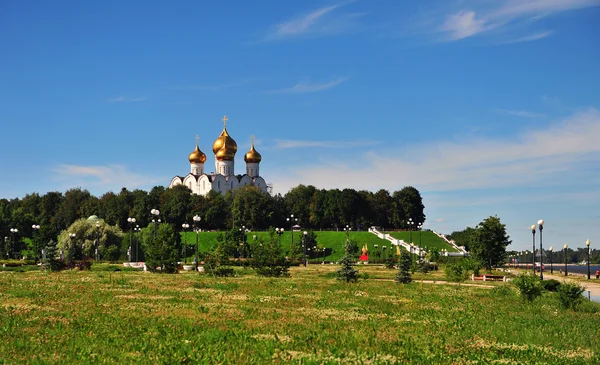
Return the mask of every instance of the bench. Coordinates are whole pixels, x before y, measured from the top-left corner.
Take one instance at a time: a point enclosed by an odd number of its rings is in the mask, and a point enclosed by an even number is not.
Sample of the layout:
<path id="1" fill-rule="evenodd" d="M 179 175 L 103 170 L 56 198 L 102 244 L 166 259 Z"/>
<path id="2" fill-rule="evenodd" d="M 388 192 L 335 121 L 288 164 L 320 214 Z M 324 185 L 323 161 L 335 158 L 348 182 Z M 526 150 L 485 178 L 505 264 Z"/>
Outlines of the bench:
<path id="1" fill-rule="evenodd" d="M 505 276 L 487 274 L 479 275 L 472 274 L 472 278 L 471 276 L 472 281 L 507 281 Z"/>

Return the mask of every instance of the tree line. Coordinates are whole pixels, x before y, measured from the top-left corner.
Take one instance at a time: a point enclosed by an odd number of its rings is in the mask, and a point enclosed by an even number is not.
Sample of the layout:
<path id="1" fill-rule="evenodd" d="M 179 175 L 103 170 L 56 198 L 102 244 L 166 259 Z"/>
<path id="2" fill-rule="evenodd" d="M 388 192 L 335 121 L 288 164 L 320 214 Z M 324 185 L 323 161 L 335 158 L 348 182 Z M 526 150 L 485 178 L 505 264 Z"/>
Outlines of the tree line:
<path id="1" fill-rule="evenodd" d="M 501 223 L 499 217 L 493 216 L 484 220 L 475 227 L 467 227 L 463 230 L 451 232 L 447 237 L 455 242 L 458 246 L 465 246 L 466 250 L 470 252 L 472 256 L 480 260 L 485 266 L 498 265 L 504 262 L 512 262 L 513 257 L 517 261 L 523 263 L 532 263 L 532 258 L 531 249 L 527 253 L 524 251 L 507 251 L 506 248 L 511 242 L 506 232 L 505 225 Z M 576 249 L 569 248 L 565 251 L 562 247 L 556 247 L 552 253 L 547 245 L 543 252 L 543 263 L 549 263 L 551 259 L 552 262 L 559 265 L 565 261 L 569 264 L 573 264 L 580 263 L 587 260 L 588 256 L 588 247 L 580 247 Z M 589 252 L 590 258 L 590 262 L 596 264 L 600 263 L 600 250 L 594 249 Z M 536 257 L 535 261 L 539 263 L 539 247 L 536 246 Z M 536 245 L 540 243 L 536 241 Z"/>
<path id="2" fill-rule="evenodd" d="M 155 186 L 149 191 L 138 189 L 131 191 L 123 187 L 119 193 L 109 192 L 97 197 L 82 188 L 74 188 L 64 192 L 49 192 L 43 195 L 33 193 L 19 199 L 0 199 L 0 238 L 5 237 L 5 242 L 13 239 L 11 229 L 16 229 L 15 239 L 20 241 L 24 237 L 33 237 L 35 224 L 41 227 L 34 234 L 40 242 L 57 241 L 58 235 L 77 220 L 95 215 L 110 225 L 117 226 L 124 231 L 131 229 L 128 218 L 135 217 L 137 226 L 146 227 L 152 220 L 151 209 L 157 209 L 161 212 L 157 218 L 172 225 L 176 230 L 180 230 L 183 223 L 192 225 L 194 216 L 200 216 L 199 228 L 206 230 L 223 230 L 244 226 L 253 230 L 264 230 L 270 227 L 290 228 L 295 223 L 304 229 L 325 230 L 341 229 L 347 225 L 360 231 L 374 225 L 393 229 L 407 229 L 409 217 L 415 222 L 425 222 L 424 206 L 419 191 L 413 187 L 408 186 L 392 193 L 382 189 L 376 192 L 350 189 L 318 189 L 313 186 L 299 185 L 284 195 L 269 195 L 254 187 L 247 187 L 223 194 L 212 192 L 205 196 L 195 195 L 185 186 L 178 186 L 169 189 L 162 186 Z"/>

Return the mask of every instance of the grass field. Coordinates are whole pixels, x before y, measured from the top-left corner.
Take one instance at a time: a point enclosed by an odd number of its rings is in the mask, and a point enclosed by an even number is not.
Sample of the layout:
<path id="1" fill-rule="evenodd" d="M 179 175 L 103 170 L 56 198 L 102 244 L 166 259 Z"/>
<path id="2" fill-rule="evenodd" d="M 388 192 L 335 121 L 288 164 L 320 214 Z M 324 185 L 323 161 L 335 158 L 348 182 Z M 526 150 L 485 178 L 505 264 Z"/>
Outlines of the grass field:
<path id="1" fill-rule="evenodd" d="M 425 230 L 421 232 L 421 237 L 419 237 L 419 231 L 412 231 L 412 240 L 415 245 L 419 245 L 420 241 L 422 247 L 435 248 L 439 250 L 445 249 L 450 252 L 457 252 L 457 250 L 442 239 L 437 236 L 433 232 Z M 406 231 L 399 231 L 395 232 L 389 232 L 394 238 L 401 239 L 406 242 L 410 242 L 410 232 Z"/>
<path id="2" fill-rule="evenodd" d="M 345 231 L 315 231 L 318 244 L 331 249 L 331 253 L 325 257 L 325 260 L 337 262 L 343 256 L 346 237 Z M 375 245 L 377 244 L 380 251 L 382 246 L 391 247 L 390 241 L 384 240 L 379 238 L 373 234 L 363 231 L 356 231 L 349 234 L 349 238 L 356 241 L 361 248 L 366 243 L 371 254 L 375 251 Z M 456 250 L 430 231 L 422 231 L 422 246 L 433 247 L 440 249 L 445 249 L 452 252 Z M 200 252 L 204 252 L 209 250 L 217 244 L 217 238 L 220 232 L 200 232 L 198 236 L 199 248 Z M 286 252 L 289 248 L 291 243 L 291 232 L 287 231 L 281 237 L 282 246 Z M 248 241 L 252 241 L 254 235 L 268 241 L 269 233 L 264 231 L 248 233 Z M 389 232 L 394 237 L 409 242 L 409 232 Z M 187 232 L 187 239 L 189 244 L 195 243 L 196 237 L 194 232 Z M 413 242 L 418 245 L 419 239 L 418 233 L 413 232 Z M 294 239 L 296 243 L 300 236 L 300 232 L 295 232 Z M 188 251 L 188 257 L 191 258 L 193 253 Z M 182 243 L 185 238 L 182 233 L 183 238 Z"/>
<path id="3" fill-rule="evenodd" d="M 416 282 L 409 285 L 398 285 L 391 280 L 396 271 L 372 266 L 358 266 L 371 277 L 356 284 L 343 284 L 333 278 L 337 265 L 310 265 L 292 269 L 291 278 L 275 279 L 257 277 L 250 271 L 241 271 L 239 277 L 221 279 L 189 272 L 175 275 L 164 275 L 141 272 L 73 271 L 55 273 L 39 272 L 0 272 L 0 363 L 131 363 L 154 364 L 197 363 L 254 364 L 277 363 L 332 364 L 374 364 L 397 363 L 430 364 L 600 364 L 599 315 L 560 309 L 557 300 L 548 294 L 531 304 L 521 302 L 517 294 L 503 283 L 494 284 L 496 288 L 429 284 Z"/>

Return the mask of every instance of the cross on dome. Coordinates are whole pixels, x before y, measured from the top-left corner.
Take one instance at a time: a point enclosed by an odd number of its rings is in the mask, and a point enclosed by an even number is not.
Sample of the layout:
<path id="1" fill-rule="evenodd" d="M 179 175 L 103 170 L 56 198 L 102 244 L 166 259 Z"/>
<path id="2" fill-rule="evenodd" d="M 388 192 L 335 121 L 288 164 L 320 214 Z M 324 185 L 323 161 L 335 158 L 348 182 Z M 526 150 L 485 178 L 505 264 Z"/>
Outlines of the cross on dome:
<path id="1" fill-rule="evenodd" d="M 224 124 L 224 127 L 226 127 L 226 124 L 228 119 L 226 115 L 224 116 L 223 116 L 222 120 Z"/>
<path id="2" fill-rule="evenodd" d="M 199 135 L 197 134 L 195 138 L 196 142 L 197 146 L 199 142 Z"/>

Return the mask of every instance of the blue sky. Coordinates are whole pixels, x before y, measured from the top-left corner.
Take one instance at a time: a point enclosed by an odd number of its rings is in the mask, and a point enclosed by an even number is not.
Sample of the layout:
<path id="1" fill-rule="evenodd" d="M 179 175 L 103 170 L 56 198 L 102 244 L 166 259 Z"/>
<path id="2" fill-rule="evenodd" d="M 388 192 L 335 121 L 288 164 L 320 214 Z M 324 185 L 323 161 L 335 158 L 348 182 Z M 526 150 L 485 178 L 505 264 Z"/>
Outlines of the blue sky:
<path id="1" fill-rule="evenodd" d="M 212 2 L 188 1 L 76 1 L 42 2 L 9 0 L 0 3 L 0 119 L 2 130 L 0 145 L 0 197 L 9 198 L 80 186 L 97 195 L 123 187 L 148 189 L 189 171 L 187 156 L 194 148 L 194 135 L 200 135 L 200 147 L 208 156 L 207 171 L 211 171 L 211 145 L 222 129 L 221 116 L 228 115 L 228 129 L 242 153 L 249 148 L 251 134 L 256 134 L 256 147 L 263 156 L 260 173 L 280 194 L 302 182 L 324 188 L 386 189 L 393 191 L 412 184 L 422 192 L 427 216 L 426 227 L 447 233 L 475 224 L 495 213 L 506 223 L 515 250 L 531 249 L 530 225 L 545 218 L 544 246 L 583 246 L 586 238 L 600 244 L 600 72 L 600 0 L 371 1 L 230 1 Z M 243 153 L 237 154 L 237 171 L 243 171 Z"/>

